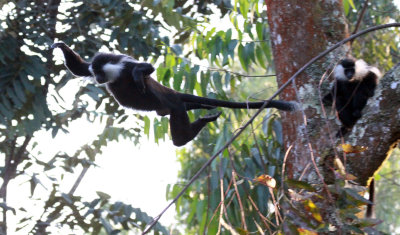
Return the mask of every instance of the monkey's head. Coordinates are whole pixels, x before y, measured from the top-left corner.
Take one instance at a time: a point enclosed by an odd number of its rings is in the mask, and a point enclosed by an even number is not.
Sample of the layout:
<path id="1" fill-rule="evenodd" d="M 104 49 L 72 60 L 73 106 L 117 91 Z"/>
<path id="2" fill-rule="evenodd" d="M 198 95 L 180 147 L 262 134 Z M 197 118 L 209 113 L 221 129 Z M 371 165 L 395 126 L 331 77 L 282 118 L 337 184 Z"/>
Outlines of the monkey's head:
<path id="1" fill-rule="evenodd" d="M 361 59 L 356 60 L 351 58 L 347 58 L 342 60 L 341 60 L 339 64 L 335 67 L 333 74 L 336 79 L 343 81 L 358 80 L 362 80 L 369 73 L 374 73 L 377 78 L 380 78 L 381 76 L 380 72 L 376 67 L 370 66 L 363 60 Z"/>
<path id="2" fill-rule="evenodd" d="M 108 54 L 109 53 L 98 53 L 94 58 L 88 69 L 93 76 L 98 84 L 101 84 L 113 82 L 120 76 L 120 74 L 124 67 L 124 63 L 122 62 L 120 57 L 116 57 Z"/>
<path id="3" fill-rule="evenodd" d="M 340 61 L 340 62 L 335 68 L 333 73 L 335 78 L 339 80 L 346 81 L 348 81 L 352 79 L 356 72 L 356 68 L 355 63 L 356 63 L 354 59 L 347 58 Z"/>

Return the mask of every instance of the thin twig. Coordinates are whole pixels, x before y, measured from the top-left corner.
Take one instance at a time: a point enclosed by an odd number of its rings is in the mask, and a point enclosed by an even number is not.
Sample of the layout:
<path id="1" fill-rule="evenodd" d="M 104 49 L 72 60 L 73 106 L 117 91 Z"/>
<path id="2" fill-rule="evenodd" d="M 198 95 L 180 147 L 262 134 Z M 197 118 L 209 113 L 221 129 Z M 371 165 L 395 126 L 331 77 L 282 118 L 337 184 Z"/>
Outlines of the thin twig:
<path id="1" fill-rule="evenodd" d="M 220 207 L 220 205 L 221 207 L 223 202 L 224 204 L 224 200 L 223 200 L 222 200 L 214 211 L 212 216 L 208 224 L 209 227 L 210 224 L 217 212 Z M 225 193 L 222 198 L 225 199 L 225 198 L 227 195 L 233 183 L 233 180 L 231 179 L 226 191 L 225 192 Z M 227 220 L 228 218 L 226 211 L 226 206 L 223 206 L 223 213 L 224 211 L 226 218 L 227 216 Z M 230 223 L 229 221 L 228 219 L 228 223 Z"/>
<path id="2" fill-rule="evenodd" d="M 266 164 L 264 160 L 264 155 L 262 153 L 261 148 L 258 143 L 255 133 L 255 131 L 253 123 L 252 122 L 250 126 L 251 128 L 251 132 L 254 139 L 256 148 L 259 153 L 260 160 L 261 166 L 262 164 L 263 173 L 267 174 L 266 168 Z"/>
<path id="3" fill-rule="evenodd" d="M 224 221 L 223 217 L 221 221 L 222 226 L 230 232 L 230 234 L 235 235 L 239 235 L 239 233 L 235 231 L 235 229 Z"/>
<path id="4" fill-rule="evenodd" d="M 230 140 L 223 146 L 206 162 L 203 165 L 190 180 L 181 191 L 161 212 L 158 216 L 156 216 L 143 232 L 142 234 L 148 233 L 155 225 L 161 217 L 183 194 L 189 187 L 200 175 L 213 161 L 216 157 L 224 151 L 244 130 L 258 116 L 269 103 L 273 99 L 279 94 L 288 86 L 290 85 L 295 78 L 311 65 L 331 52 L 349 41 L 368 33 L 374 31 L 386 28 L 393 27 L 400 27 L 400 23 L 390 23 L 392 24 L 387 24 L 371 27 L 353 35 L 337 43 L 324 51 L 312 59 L 308 62 L 293 75 L 289 78 L 287 82 L 280 87 L 269 99 L 265 100 L 264 104 L 257 111 L 237 132 L 236 134 L 232 136 Z"/>
<path id="5" fill-rule="evenodd" d="M 74 184 L 70 190 L 68 194 L 71 196 L 74 194 L 77 188 L 81 182 L 83 178 L 87 172 L 90 166 L 86 167 L 83 167 L 83 168 L 80 174 Z"/>
<path id="6" fill-rule="evenodd" d="M 284 157 L 282 166 L 281 181 L 281 189 L 283 195 L 284 193 L 283 194 L 284 189 L 284 185 L 285 173 L 286 161 L 289 154 L 293 146 L 293 144 L 289 146 L 286 152 Z"/>
<path id="7" fill-rule="evenodd" d="M 262 214 L 257 206 L 249 194 L 248 197 L 248 198 L 251 203 L 260 217 L 266 228 L 268 229 L 270 235 L 271 233 L 272 235 L 272 232 L 269 226 L 269 224 L 275 228 L 276 228 L 276 225 L 274 224 L 267 218 Z"/>
<path id="8" fill-rule="evenodd" d="M 208 194 L 207 201 L 207 208 L 205 221 L 209 220 L 208 219 L 210 207 L 211 195 L 211 179 L 210 181 L 211 175 L 211 171 L 209 167 L 208 171 L 207 184 L 207 196 Z M 204 222 L 203 234 L 207 234 L 206 231 L 207 228 L 208 230 L 208 225 L 205 223 Z"/>
<path id="9" fill-rule="evenodd" d="M 324 73 L 320 80 L 318 87 L 318 91 L 319 99 L 321 106 L 322 115 L 326 122 L 325 121 L 328 131 L 328 135 L 330 140 L 333 147 L 335 146 L 335 142 L 332 135 L 331 127 L 329 123 L 326 111 L 321 92 L 321 87 L 325 77 L 329 77 L 331 75 L 326 76 L 326 73 Z M 335 105 L 335 99 L 332 104 L 332 110 Z M 333 148 L 336 156 L 337 156 L 337 153 L 336 148 Z M 334 85 L 335 91 L 334 93 L 336 93 L 336 85 Z"/>
<path id="10" fill-rule="evenodd" d="M 251 78 L 251 77 L 255 78 L 260 77 L 274 77 L 277 75 L 275 74 L 255 75 L 248 75 L 237 72 L 231 71 L 223 68 L 219 68 L 211 67 L 204 65 L 200 65 L 193 62 L 189 59 L 184 57 L 177 56 L 177 58 L 179 58 L 193 65 L 197 65 L 197 66 L 205 68 L 206 70 L 213 71 L 229 73 L 238 76 L 243 77 L 247 77 Z"/>
<path id="11" fill-rule="evenodd" d="M 357 20 L 357 21 L 354 31 L 352 32 L 353 36 L 357 32 L 359 28 L 364 15 L 368 6 L 368 4 L 369 0 L 366 0 L 364 3 L 363 7 Z M 351 40 L 350 43 L 351 46 L 354 40 Z"/>
<path id="12" fill-rule="evenodd" d="M 221 199 L 219 200 L 221 200 L 220 204 L 221 208 L 220 206 L 219 224 L 218 227 L 217 235 L 219 235 L 221 231 L 221 227 L 223 218 L 224 206 L 224 199 L 223 184 L 223 180 L 224 179 L 220 178 L 220 193 Z"/>
<path id="13" fill-rule="evenodd" d="M 247 231 L 247 226 L 245 218 L 244 208 L 240 198 L 240 195 L 237 187 L 236 176 L 237 176 L 235 170 L 232 170 L 233 186 L 234 184 L 235 191 L 239 205 L 240 209 L 241 218 L 244 230 Z"/>

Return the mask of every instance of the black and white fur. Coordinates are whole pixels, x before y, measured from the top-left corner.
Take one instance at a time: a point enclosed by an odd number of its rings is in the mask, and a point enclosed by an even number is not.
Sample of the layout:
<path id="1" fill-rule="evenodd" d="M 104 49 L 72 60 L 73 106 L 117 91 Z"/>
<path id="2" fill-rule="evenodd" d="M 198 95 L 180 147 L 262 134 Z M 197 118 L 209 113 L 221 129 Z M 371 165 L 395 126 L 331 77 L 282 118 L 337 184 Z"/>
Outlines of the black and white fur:
<path id="1" fill-rule="evenodd" d="M 122 106 L 139 110 L 150 111 L 156 111 L 158 115 L 170 115 L 170 126 L 171 134 L 174 145 L 181 146 L 192 140 L 207 123 L 214 121 L 219 117 L 220 113 L 200 118 L 191 124 L 186 111 L 194 109 L 213 109 L 217 107 L 259 109 L 265 102 L 233 102 L 206 98 L 178 92 L 162 85 L 149 76 L 155 70 L 151 64 L 138 62 L 129 56 L 121 54 L 99 53 L 95 55 L 91 63 L 85 61 L 75 52 L 62 42 L 52 44 L 52 48 L 60 48 L 63 52 L 65 59 L 65 65 L 74 75 L 92 77 L 100 84 L 105 84 L 107 89 Z M 282 110 L 290 111 L 295 110 L 297 106 L 295 102 L 278 101 L 274 100 L 269 102 L 266 108 L 276 108 Z"/>
<path id="2" fill-rule="evenodd" d="M 335 68 L 333 72 L 333 76 L 336 81 L 329 94 L 326 95 L 323 99 L 324 105 L 330 105 L 334 101 L 339 119 L 343 125 L 338 133 L 338 137 L 343 136 L 354 126 L 358 119 L 360 119 L 362 115 L 362 110 L 366 105 L 369 98 L 373 96 L 381 74 L 379 70 L 376 67 L 370 66 L 363 60 L 355 60 L 351 58 L 348 58 L 341 61 Z"/>

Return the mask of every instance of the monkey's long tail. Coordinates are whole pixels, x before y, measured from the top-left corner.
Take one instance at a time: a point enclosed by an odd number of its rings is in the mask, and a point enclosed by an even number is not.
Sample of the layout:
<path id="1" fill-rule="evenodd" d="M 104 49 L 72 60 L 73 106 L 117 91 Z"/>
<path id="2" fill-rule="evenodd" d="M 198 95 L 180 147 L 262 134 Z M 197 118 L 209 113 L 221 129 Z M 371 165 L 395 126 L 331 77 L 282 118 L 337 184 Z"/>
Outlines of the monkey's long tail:
<path id="1" fill-rule="evenodd" d="M 180 93 L 181 100 L 185 102 L 195 103 L 213 106 L 224 107 L 236 109 L 257 109 L 261 107 L 264 103 L 263 101 L 259 102 L 241 102 L 225 101 L 221 100 L 202 97 L 197 96 L 189 94 Z M 276 108 L 280 110 L 289 111 L 293 111 L 299 109 L 298 102 L 288 101 L 271 100 L 265 108 Z"/>

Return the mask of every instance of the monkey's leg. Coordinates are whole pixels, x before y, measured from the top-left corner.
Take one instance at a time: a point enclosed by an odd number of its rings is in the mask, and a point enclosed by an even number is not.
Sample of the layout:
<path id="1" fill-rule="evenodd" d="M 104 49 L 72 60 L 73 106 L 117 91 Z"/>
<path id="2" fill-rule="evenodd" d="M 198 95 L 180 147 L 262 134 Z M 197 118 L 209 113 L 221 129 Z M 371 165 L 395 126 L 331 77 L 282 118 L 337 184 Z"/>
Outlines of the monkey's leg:
<path id="1" fill-rule="evenodd" d="M 331 106 L 333 102 L 333 97 L 331 92 L 329 93 L 323 97 L 322 101 L 324 105 L 329 106 Z"/>
<path id="2" fill-rule="evenodd" d="M 340 111 L 338 115 L 340 120 L 342 124 L 342 126 L 338 132 L 336 136 L 337 138 L 342 137 L 346 135 L 352 128 L 357 120 L 353 115 L 352 111 L 349 107 L 345 107 L 342 111 Z"/>
<path id="3" fill-rule="evenodd" d="M 186 111 L 182 108 L 171 110 L 170 121 L 170 127 L 172 138 L 173 144 L 177 146 L 182 146 L 189 142 L 189 141 L 193 140 L 203 127 L 209 122 L 215 121 L 219 117 L 221 113 L 200 118 L 191 124 L 188 117 Z"/>
<path id="4" fill-rule="evenodd" d="M 143 92 L 144 94 L 145 90 L 145 81 L 144 83 L 145 77 L 149 75 L 155 71 L 154 67 L 151 64 L 147 63 L 138 63 L 132 72 L 133 79 L 139 90 Z"/>
<path id="5" fill-rule="evenodd" d="M 209 105 L 195 103 L 191 103 L 187 102 L 189 103 L 184 103 L 186 111 L 196 109 L 208 109 L 206 110 L 214 109 L 217 107 Z"/>
<path id="6" fill-rule="evenodd" d="M 354 118 L 358 120 L 362 115 L 362 110 L 366 105 L 369 97 L 368 97 L 366 93 L 360 92 L 359 92 L 355 94 L 352 100 L 353 113 L 351 114 L 355 117 Z"/>

